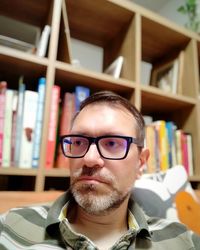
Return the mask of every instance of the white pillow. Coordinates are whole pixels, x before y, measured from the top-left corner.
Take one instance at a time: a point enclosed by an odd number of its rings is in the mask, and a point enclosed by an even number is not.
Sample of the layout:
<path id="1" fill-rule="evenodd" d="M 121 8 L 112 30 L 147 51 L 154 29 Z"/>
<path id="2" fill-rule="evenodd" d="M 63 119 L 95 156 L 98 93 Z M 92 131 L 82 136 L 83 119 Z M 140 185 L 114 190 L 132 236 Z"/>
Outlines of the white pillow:
<path id="1" fill-rule="evenodd" d="M 179 221 L 176 209 L 175 202 L 175 197 L 178 191 L 185 191 L 189 193 L 197 200 L 195 193 L 188 179 L 187 173 L 184 167 L 180 165 L 178 165 L 169 169 L 165 172 L 161 172 L 153 174 L 145 174 L 138 180 L 136 180 L 134 189 L 133 194 L 134 192 L 135 201 L 142 207 L 146 214 L 150 216 L 157 217 L 166 218 L 175 221 Z"/>

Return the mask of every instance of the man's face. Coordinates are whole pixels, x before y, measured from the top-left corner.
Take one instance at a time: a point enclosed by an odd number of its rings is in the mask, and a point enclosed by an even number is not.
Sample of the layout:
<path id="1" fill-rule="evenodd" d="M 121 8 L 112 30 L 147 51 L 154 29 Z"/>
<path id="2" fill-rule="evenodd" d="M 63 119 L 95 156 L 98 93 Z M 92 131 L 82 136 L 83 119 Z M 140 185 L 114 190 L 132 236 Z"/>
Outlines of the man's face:
<path id="1" fill-rule="evenodd" d="M 146 159 L 146 155 L 144 151 L 140 152 L 135 144 L 132 143 L 128 154 L 126 158 L 121 160 L 110 160 L 102 158 L 99 154 L 96 145 L 92 144 L 89 149 L 89 150 L 83 158 L 71 159 L 70 164 L 71 188 L 72 192 L 77 203 L 85 210 L 89 213 L 99 215 L 121 205 L 124 200 L 128 199 L 133 184 L 140 174 L 140 170 Z M 95 137 L 107 135 L 118 135 L 136 137 L 136 122 L 131 114 L 125 108 L 109 106 L 102 104 L 87 105 L 79 114 L 76 118 L 72 127 L 71 133 Z"/>

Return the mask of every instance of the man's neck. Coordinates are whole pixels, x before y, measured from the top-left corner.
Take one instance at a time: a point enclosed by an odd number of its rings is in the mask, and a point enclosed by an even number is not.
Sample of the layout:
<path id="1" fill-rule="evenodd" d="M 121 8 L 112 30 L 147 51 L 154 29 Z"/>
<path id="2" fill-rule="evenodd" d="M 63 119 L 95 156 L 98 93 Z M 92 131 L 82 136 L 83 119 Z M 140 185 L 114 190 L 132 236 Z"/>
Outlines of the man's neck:
<path id="1" fill-rule="evenodd" d="M 106 249 L 111 246 L 126 232 L 128 228 L 127 221 L 127 214 L 128 200 L 125 200 L 121 205 L 121 206 L 110 211 L 106 214 L 102 215 L 92 215 L 85 212 L 82 208 L 78 207 L 77 210 L 76 216 L 71 224 L 71 226 L 75 232 L 80 233 L 84 235 L 94 242 L 100 249 Z M 103 245 L 106 244 L 106 246 Z"/>

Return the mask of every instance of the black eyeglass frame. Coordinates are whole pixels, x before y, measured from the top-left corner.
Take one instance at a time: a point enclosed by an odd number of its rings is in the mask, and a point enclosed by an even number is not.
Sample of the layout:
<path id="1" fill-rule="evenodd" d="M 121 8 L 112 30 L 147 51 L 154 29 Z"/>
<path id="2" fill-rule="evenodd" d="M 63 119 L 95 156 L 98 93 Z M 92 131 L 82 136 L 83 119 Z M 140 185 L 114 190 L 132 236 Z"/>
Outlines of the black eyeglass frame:
<path id="1" fill-rule="evenodd" d="M 117 135 L 108 135 L 96 137 L 91 137 L 82 135 L 74 134 L 70 134 L 66 135 L 60 136 L 60 142 L 62 151 L 64 156 L 68 158 L 83 158 L 87 153 L 91 145 L 92 144 L 94 143 L 96 145 L 98 152 L 102 158 L 112 160 L 121 160 L 126 158 L 130 148 L 131 143 L 135 144 L 136 145 L 140 148 L 143 148 L 144 145 L 136 138 L 127 136 Z M 114 138 L 120 138 L 125 139 L 127 143 L 126 152 L 124 156 L 119 158 L 115 158 L 107 157 L 103 156 L 100 149 L 98 144 L 99 140 L 106 138 Z M 69 156 L 65 154 L 64 146 L 63 141 L 65 137 L 79 137 L 87 139 L 89 143 L 86 151 L 83 155 L 79 156 Z"/>

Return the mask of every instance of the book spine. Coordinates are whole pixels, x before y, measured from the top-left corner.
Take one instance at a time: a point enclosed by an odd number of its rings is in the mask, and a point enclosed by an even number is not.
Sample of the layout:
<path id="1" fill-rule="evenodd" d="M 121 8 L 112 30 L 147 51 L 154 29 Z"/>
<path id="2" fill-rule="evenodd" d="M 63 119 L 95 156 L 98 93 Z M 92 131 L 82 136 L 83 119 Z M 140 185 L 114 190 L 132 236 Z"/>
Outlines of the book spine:
<path id="1" fill-rule="evenodd" d="M 193 158 L 193 152 L 192 139 L 192 135 L 188 133 L 186 135 L 187 140 L 187 144 L 188 160 L 188 164 L 189 176 L 193 176 L 194 175 L 194 171 Z"/>
<path id="2" fill-rule="evenodd" d="M 76 107 L 76 111 L 79 111 L 81 102 L 83 102 L 90 94 L 90 89 L 86 87 L 80 86 L 76 86 L 75 89 L 75 97 Z"/>
<path id="3" fill-rule="evenodd" d="M 14 155 L 15 149 L 16 133 L 16 125 L 17 113 L 17 109 L 18 95 L 18 91 L 14 91 L 12 107 L 12 123 L 11 140 L 11 166 L 14 166 Z"/>
<path id="4" fill-rule="evenodd" d="M 60 122 L 59 135 L 65 135 L 69 133 L 70 131 L 72 119 L 75 113 L 75 95 L 71 93 L 67 92 L 64 96 L 64 100 L 63 102 L 61 115 Z M 68 168 L 69 166 L 69 159 L 64 156 L 61 149 L 61 147 L 59 144 L 58 149 L 56 161 L 56 167 L 59 168 Z"/>
<path id="5" fill-rule="evenodd" d="M 21 80 L 20 79 L 18 90 L 18 101 L 17 106 L 16 123 L 16 129 L 15 144 L 14 159 L 14 163 L 12 163 L 16 166 L 19 166 L 19 160 L 21 144 L 22 125 L 23 118 L 24 100 L 25 84 L 21 82 Z"/>
<path id="6" fill-rule="evenodd" d="M 48 44 L 51 28 L 49 25 L 45 25 L 44 29 L 43 29 L 41 37 L 39 43 L 38 48 L 36 52 L 36 55 L 42 57 L 44 57 L 46 54 Z"/>
<path id="7" fill-rule="evenodd" d="M 31 168 L 32 164 L 32 158 L 33 142 L 36 119 L 37 105 L 38 97 L 38 93 L 33 91 L 27 90 L 25 91 L 24 100 L 23 120 L 22 124 L 23 128 L 22 127 L 21 142 L 20 156 L 19 163 L 19 167 L 22 168 Z"/>
<path id="8" fill-rule="evenodd" d="M 42 129 L 43 119 L 44 101 L 45 97 L 45 91 L 46 79 L 42 77 L 42 78 L 39 79 L 38 88 L 38 100 L 37 109 L 36 120 L 35 133 L 33 145 L 33 151 L 32 166 L 33 168 L 37 168 L 39 163 L 40 150 L 41 138 Z"/>
<path id="9" fill-rule="evenodd" d="M 56 141 L 57 124 L 58 118 L 59 109 L 60 91 L 60 87 L 56 85 L 54 85 L 52 89 L 52 96 L 51 101 L 50 114 L 48 131 L 48 135 L 46 151 L 46 163 L 45 167 L 48 169 L 53 167 L 55 155 Z"/>
<path id="10" fill-rule="evenodd" d="M 3 148 L 3 153 L 2 166 L 5 167 L 9 167 L 11 162 L 11 138 L 12 120 L 12 109 L 13 95 L 14 91 L 9 89 L 7 89 L 6 94 L 5 115 L 4 126 L 4 131 Z"/>
<path id="11" fill-rule="evenodd" d="M 5 111 L 6 96 L 7 82 L 3 81 L 1 82 L 0 83 L 0 168 L 2 165 L 3 147 L 4 128 Z"/>

